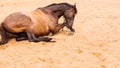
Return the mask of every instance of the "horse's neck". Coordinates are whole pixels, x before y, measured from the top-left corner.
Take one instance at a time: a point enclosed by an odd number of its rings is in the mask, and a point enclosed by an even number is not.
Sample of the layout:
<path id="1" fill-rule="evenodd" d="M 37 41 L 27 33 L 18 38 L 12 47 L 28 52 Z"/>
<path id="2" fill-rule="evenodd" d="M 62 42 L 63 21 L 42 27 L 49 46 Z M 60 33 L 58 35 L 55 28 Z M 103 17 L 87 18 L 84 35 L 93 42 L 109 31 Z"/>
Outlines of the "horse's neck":
<path id="1" fill-rule="evenodd" d="M 51 6 L 49 7 L 45 7 L 47 8 L 53 12 L 54 14 L 55 15 L 59 18 L 62 16 L 66 8 L 67 7 L 59 6 Z"/>
<path id="2" fill-rule="evenodd" d="M 46 7 L 53 11 L 61 11 L 59 10 L 64 11 L 65 11 L 66 7 L 64 6 L 60 6 L 56 5 L 58 6 L 54 6 Z"/>

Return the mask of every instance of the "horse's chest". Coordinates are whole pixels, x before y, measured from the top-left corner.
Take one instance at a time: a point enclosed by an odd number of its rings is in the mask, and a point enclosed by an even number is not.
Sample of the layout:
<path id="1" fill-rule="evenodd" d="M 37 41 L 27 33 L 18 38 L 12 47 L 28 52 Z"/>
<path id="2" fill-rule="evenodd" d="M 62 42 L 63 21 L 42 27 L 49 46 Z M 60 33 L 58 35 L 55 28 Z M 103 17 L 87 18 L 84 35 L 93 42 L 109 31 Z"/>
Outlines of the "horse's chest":
<path id="1" fill-rule="evenodd" d="M 44 22 L 45 23 L 41 22 L 38 22 L 40 23 L 35 23 L 33 27 L 34 31 L 35 34 L 38 35 L 45 35 L 49 33 L 49 29 L 48 25 Z"/>
<path id="2" fill-rule="evenodd" d="M 44 35 L 49 33 L 49 23 L 52 23 L 48 17 L 44 14 L 39 12 L 40 13 L 34 12 L 31 17 L 33 24 L 33 29 L 35 34 L 38 35 Z"/>

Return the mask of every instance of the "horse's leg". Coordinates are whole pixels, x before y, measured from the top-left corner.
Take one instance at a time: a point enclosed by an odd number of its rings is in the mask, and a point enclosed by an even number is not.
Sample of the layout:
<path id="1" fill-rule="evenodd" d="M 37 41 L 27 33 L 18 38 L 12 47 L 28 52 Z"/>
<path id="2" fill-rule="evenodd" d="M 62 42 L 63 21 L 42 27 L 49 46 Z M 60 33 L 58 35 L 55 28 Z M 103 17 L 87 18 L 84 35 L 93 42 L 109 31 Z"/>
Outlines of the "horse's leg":
<path id="1" fill-rule="evenodd" d="M 39 39 L 42 41 L 49 42 L 53 39 L 48 37 L 40 38 L 39 36 Z"/>
<path id="2" fill-rule="evenodd" d="M 60 29 L 61 29 L 65 26 L 64 23 L 62 24 L 57 24 L 53 30 L 52 28 L 51 32 L 54 34 L 60 31 Z"/>
<path id="3" fill-rule="evenodd" d="M 75 31 L 72 27 L 73 26 L 69 26 L 69 23 L 65 22 L 63 23 L 65 27 L 66 26 L 69 30 L 70 28 L 70 35 L 73 35 Z"/>
<path id="4" fill-rule="evenodd" d="M 27 34 L 29 42 L 37 42 L 44 41 L 48 42 L 52 40 L 52 38 L 46 38 L 48 37 L 44 38 L 37 38 L 33 32 L 27 31 Z"/>
<path id="5" fill-rule="evenodd" d="M 3 27 L 0 26 L 0 37 L 1 35 L 0 45 L 4 44 L 8 42 L 8 36 L 5 31 Z"/>
<path id="6" fill-rule="evenodd" d="M 27 37 L 16 37 L 16 41 L 28 40 L 27 39 Z"/>
<path id="7" fill-rule="evenodd" d="M 8 42 L 8 37 L 5 35 L 0 33 L 1 34 L 1 38 L 0 45 L 4 44 Z"/>
<path id="8" fill-rule="evenodd" d="M 4 44 L 8 42 L 8 38 L 6 33 L 2 32 L 0 32 L 1 38 L 0 45 Z"/>
<path id="9" fill-rule="evenodd" d="M 70 28 L 70 31 L 74 33 L 76 31 L 71 27 L 73 26 L 69 26 L 69 23 L 65 22 L 63 23 L 65 27 L 66 26 L 69 30 Z"/>
<path id="10" fill-rule="evenodd" d="M 27 40 L 28 38 L 27 39 L 27 34 L 24 32 L 20 33 L 19 33 L 16 38 L 16 42 L 17 41 Z"/>
<path id="11" fill-rule="evenodd" d="M 27 31 L 27 33 L 26 31 L 29 42 L 38 42 L 41 41 L 37 38 L 35 36 L 33 32 Z"/>

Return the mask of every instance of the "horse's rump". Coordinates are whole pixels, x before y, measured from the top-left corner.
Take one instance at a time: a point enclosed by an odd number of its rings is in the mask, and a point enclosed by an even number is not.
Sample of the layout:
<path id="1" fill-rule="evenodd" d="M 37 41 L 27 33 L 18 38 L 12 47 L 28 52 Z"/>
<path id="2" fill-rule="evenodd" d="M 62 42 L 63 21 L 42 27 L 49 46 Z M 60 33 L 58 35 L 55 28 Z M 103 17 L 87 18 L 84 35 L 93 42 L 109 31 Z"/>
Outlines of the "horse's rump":
<path id="1" fill-rule="evenodd" d="M 7 17 L 6 17 L 2 23 L 2 26 L 9 32 L 13 33 L 17 33 L 25 31 L 27 28 L 28 27 L 31 25 L 32 25 L 30 17 L 29 17 L 25 15 L 20 12 L 16 12 L 16 13 L 11 14 Z"/>

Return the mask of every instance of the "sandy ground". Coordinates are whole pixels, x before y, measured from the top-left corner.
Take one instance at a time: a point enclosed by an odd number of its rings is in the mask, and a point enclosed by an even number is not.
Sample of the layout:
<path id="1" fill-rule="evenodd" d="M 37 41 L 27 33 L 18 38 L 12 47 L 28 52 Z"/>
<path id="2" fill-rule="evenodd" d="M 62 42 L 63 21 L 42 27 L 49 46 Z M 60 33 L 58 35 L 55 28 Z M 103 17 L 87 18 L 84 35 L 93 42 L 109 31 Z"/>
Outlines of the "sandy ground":
<path id="1" fill-rule="evenodd" d="M 33 0 L 0 0 L 0 22 L 2 22 L 4 18 L 10 14 L 11 13 L 19 11 L 23 11 L 27 12 L 28 11 L 32 11 L 37 8 L 45 6 L 49 4 L 54 3 L 67 2 L 72 4 L 77 3 L 78 14 L 76 16 L 74 24 L 74 27 L 76 31 L 74 35 L 69 35 L 69 30 L 65 29 L 64 31 L 61 31 L 57 34 L 51 37 L 58 42 L 48 42 L 50 43 L 42 42 L 36 43 L 25 41 L 16 42 L 15 39 L 11 39 L 7 44 L 0 46 L 0 68 L 120 68 L 120 0 Z"/>

